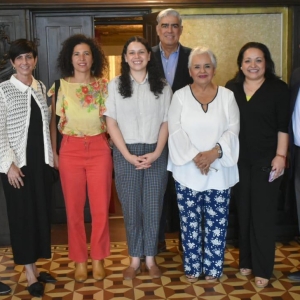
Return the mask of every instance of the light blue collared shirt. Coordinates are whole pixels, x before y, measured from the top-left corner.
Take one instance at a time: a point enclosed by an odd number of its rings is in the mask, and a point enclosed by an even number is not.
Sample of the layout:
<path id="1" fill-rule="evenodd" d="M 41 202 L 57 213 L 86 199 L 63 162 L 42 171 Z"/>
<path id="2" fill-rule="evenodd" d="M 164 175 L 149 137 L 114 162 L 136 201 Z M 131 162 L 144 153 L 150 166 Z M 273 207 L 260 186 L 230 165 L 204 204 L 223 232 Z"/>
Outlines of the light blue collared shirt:
<path id="1" fill-rule="evenodd" d="M 161 46 L 161 43 L 159 43 L 160 52 L 161 54 L 161 58 L 165 76 L 167 81 L 171 87 L 172 87 L 174 79 L 177 66 L 178 62 L 179 52 L 179 44 L 177 50 L 170 55 L 168 59 L 167 57 L 166 59 L 164 51 Z"/>
<path id="2" fill-rule="evenodd" d="M 292 116 L 292 122 L 294 137 L 294 143 L 295 145 L 300 147 L 300 87 L 298 93 L 294 109 Z"/>

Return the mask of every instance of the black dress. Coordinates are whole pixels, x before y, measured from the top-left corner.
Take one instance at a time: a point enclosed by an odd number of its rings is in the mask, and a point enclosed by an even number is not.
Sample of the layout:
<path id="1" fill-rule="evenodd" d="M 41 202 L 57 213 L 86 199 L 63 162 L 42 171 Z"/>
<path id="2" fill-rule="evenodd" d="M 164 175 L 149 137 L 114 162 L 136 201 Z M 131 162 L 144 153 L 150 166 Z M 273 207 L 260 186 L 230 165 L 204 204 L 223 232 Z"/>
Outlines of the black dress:
<path id="1" fill-rule="evenodd" d="M 9 184 L 7 175 L 2 173 L 1 174 L 5 196 L 7 204 L 7 209 L 10 232 L 11 244 L 15 263 L 23 265 L 34 263 L 40 258 L 51 258 L 51 240 L 50 209 L 52 174 L 51 167 L 45 163 L 44 145 L 43 138 L 43 128 L 41 110 L 32 96 L 31 101 L 31 110 L 30 123 L 28 131 L 28 136 L 26 153 L 27 165 L 21 168 L 25 177 L 23 177 L 24 186 L 18 189 Z"/>

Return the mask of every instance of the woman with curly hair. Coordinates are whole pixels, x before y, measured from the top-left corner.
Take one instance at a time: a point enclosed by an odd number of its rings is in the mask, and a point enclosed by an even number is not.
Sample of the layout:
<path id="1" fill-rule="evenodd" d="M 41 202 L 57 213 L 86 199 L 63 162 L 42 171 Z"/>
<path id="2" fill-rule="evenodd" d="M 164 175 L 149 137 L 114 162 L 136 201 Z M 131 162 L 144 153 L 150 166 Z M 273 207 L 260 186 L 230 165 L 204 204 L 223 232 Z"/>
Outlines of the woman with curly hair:
<path id="1" fill-rule="evenodd" d="M 161 76 L 152 54 L 152 50 L 147 41 L 141 37 L 132 37 L 125 44 L 122 52 L 121 75 L 110 82 L 108 88 L 107 111 L 105 112 L 108 131 L 114 143 L 113 154 L 116 187 L 123 211 L 127 237 L 129 253 L 132 258 L 130 266 L 123 273 L 124 279 L 131 280 L 140 272 L 140 257 L 146 256 L 146 267 L 149 271 L 149 275 L 153 278 L 158 278 L 162 275 L 155 262 L 155 256 L 157 252 L 157 246 L 159 227 L 159 223 L 167 180 L 167 149 L 166 145 L 168 134 L 167 115 L 172 93 L 171 88 Z"/>
<path id="2" fill-rule="evenodd" d="M 112 174 L 112 166 L 111 151 L 107 141 L 106 132 L 106 126 L 103 114 L 106 109 L 105 102 L 107 95 L 107 80 L 102 77 L 104 71 L 107 67 L 107 61 L 103 52 L 95 40 L 81 34 L 77 34 L 70 37 L 64 42 L 58 58 L 58 67 L 61 71 L 63 77 L 60 81 L 60 86 L 57 96 L 57 100 L 55 104 L 55 86 L 53 85 L 47 94 L 52 97 L 51 140 L 55 167 L 59 170 L 63 193 L 66 205 L 69 247 L 69 257 L 76 263 L 75 280 L 81 283 L 87 279 L 87 264 L 88 256 L 84 223 L 84 207 L 88 191 L 88 195 L 92 220 L 92 230 L 90 242 L 91 247 L 90 254 L 92 260 L 93 276 L 97 281 L 105 278 L 105 272 L 102 260 L 110 254 L 110 244 L 108 222 L 108 212 L 110 197 Z M 60 117 L 58 128 L 63 135 L 62 142 L 58 154 L 56 150 L 56 114 Z"/>

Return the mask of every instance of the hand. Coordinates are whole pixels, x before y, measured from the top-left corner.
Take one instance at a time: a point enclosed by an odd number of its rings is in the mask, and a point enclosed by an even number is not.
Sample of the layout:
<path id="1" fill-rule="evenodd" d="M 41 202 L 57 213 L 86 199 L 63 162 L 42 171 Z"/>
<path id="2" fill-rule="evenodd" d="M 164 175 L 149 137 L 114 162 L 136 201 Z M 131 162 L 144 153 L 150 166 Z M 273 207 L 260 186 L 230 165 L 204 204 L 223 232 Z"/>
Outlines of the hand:
<path id="1" fill-rule="evenodd" d="M 208 174 L 211 163 L 212 163 L 217 159 L 218 155 L 217 151 L 214 149 L 210 149 L 212 150 L 202 152 L 197 154 L 197 155 L 193 160 L 196 165 L 200 170 L 203 175 L 207 175 Z"/>
<path id="2" fill-rule="evenodd" d="M 149 168 L 151 166 L 149 166 L 145 163 L 145 159 L 141 157 L 139 157 L 135 155 L 130 154 L 128 157 L 125 157 L 126 160 L 130 163 L 136 167 L 136 170 L 145 169 L 145 168 Z"/>
<path id="3" fill-rule="evenodd" d="M 284 170 L 285 166 L 285 158 L 279 156 L 275 156 L 271 163 L 272 169 L 273 170 L 275 170 L 274 179 L 278 178 L 282 171 Z"/>
<path id="4" fill-rule="evenodd" d="M 203 162 L 202 153 L 198 153 L 196 157 L 195 156 L 193 160 L 195 164 L 200 170 L 201 174 L 206 175 L 209 171 L 209 166 L 211 166 Z"/>
<path id="5" fill-rule="evenodd" d="M 22 177 L 24 177 L 25 176 L 19 168 L 13 163 L 12 163 L 8 171 L 7 175 L 9 183 L 15 187 L 13 188 L 18 188 L 19 190 L 21 186 L 24 186 L 24 181 L 23 183 Z"/>
<path id="6" fill-rule="evenodd" d="M 141 169 L 145 169 L 150 168 L 153 162 L 156 161 L 159 156 L 154 152 L 150 153 L 148 153 L 141 156 L 139 156 L 139 160 L 140 159 L 142 163 L 141 167 L 143 168 Z"/>

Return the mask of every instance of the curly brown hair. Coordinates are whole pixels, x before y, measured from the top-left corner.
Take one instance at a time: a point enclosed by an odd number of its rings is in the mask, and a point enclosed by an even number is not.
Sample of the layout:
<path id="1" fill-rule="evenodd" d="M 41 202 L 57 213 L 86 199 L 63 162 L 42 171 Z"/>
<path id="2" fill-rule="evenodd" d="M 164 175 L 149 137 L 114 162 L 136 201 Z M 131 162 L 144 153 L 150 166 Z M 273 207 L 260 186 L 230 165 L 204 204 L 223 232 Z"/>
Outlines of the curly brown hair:
<path id="1" fill-rule="evenodd" d="M 108 62 L 101 47 L 95 39 L 86 36 L 82 34 L 76 34 L 71 36 L 63 42 L 63 46 L 59 54 L 57 61 L 57 66 L 60 70 L 63 77 L 68 77 L 74 75 L 74 68 L 72 62 L 72 58 L 74 47 L 79 44 L 86 44 L 90 47 L 92 54 L 93 59 L 93 63 L 91 69 L 91 75 L 98 77 L 102 77 L 105 72 L 108 68 Z"/>

